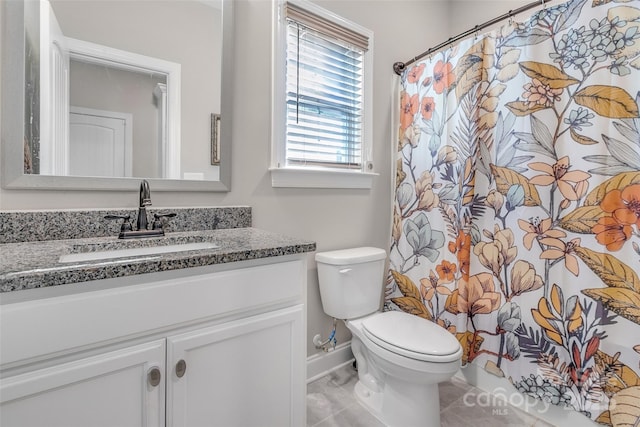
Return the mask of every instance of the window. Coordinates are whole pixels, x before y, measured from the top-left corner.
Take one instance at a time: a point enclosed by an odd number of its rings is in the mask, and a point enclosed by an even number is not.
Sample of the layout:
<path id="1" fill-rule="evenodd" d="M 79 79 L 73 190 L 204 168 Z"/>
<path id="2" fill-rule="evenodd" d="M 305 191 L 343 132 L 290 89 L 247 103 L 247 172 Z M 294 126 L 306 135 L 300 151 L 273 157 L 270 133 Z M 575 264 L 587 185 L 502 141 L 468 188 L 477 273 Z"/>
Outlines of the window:
<path id="1" fill-rule="evenodd" d="M 371 173 L 370 112 L 371 63 L 372 33 L 311 3 L 300 1 L 281 1 L 277 2 L 277 19 L 274 56 L 274 106 L 272 144 L 272 182 L 274 186 L 370 188 L 373 174 Z"/>

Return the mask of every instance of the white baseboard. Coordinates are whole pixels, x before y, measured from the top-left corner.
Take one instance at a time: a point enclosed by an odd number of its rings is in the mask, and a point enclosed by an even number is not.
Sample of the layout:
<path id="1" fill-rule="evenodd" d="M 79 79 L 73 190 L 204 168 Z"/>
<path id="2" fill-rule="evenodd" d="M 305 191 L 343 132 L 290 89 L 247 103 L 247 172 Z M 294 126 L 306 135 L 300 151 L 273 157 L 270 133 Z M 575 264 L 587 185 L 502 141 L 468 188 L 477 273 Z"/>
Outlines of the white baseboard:
<path id="1" fill-rule="evenodd" d="M 489 393 L 497 399 L 506 400 L 510 405 L 541 419 L 555 426 L 576 425 L 583 427 L 596 427 L 601 425 L 594 422 L 585 416 L 573 410 L 563 408 L 523 394 L 516 390 L 514 386 L 505 378 L 500 378 L 487 372 L 481 367 L 475 364 L 467 364 L 465 367 L 461 368 L 455 376 L 480 389 L 485 392 Z M 481 404 L 493 401 L 486 396 L 469 396 L 468 401 L 472 404 L 476 402 Z"/>
<path id="2" fill-rule="evenodd" d="M 339 344 L 335 349 L 328 352 L 323 352 L 317 353 L 307 358 L 307 382 L 313 381 L 342 366 L 347 363 L 350 363 L 354 357 L 351 351 L 350 341 Z"/>

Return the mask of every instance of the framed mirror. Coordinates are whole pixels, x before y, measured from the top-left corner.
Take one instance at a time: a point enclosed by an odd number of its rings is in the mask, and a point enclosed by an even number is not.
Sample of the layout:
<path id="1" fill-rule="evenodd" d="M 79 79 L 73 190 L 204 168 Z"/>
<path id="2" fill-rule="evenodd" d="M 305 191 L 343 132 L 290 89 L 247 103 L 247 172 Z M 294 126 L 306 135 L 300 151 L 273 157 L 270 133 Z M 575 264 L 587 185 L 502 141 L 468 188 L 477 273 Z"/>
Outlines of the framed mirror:
<path id="1" fill-rule="evenodd" d="M 126 190 L 137 188 L 141 178 L 148 179 L 154 191 L 229 191 L 231 176 L 231 123 L 233 76 L 233 0 L 37 0 L 11 1 L 2 2 L 3 25 L 2 32 L 2 186 L 7 189 Z M 212 125 L 211 115 L 217 116 L 216 127 Z M 211 160 L 215 148 L 216 162 Z"/>

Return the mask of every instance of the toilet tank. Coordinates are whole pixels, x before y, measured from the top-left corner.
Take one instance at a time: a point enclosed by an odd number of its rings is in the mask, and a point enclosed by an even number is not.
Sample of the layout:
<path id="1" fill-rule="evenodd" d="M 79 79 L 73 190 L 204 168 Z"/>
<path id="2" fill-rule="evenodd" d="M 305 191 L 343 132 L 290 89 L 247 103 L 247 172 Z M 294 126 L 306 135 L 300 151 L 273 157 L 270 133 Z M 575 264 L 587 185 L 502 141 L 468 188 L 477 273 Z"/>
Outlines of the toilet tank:
<path id="1" fill-rule="evenodd" d="M 317 253 L 315 257 L 317 264 L 320 294 L 324 311 L 329 316 L 340 319 L 351 319 L 363 316 L 379 310 L 384 284 L 384 267 L 387 253 L 383 249 L 368 247 L 356 248 Z"/>

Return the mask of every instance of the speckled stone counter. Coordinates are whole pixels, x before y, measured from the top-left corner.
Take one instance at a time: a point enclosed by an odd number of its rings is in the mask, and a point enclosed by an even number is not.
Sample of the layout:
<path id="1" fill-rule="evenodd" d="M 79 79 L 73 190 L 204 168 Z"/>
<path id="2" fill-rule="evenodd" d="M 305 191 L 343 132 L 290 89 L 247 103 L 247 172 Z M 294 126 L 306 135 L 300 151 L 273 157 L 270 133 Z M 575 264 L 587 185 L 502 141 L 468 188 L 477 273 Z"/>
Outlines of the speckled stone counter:
<path id="1" fill-rule="evenodd" d="M 130 215 L 134 225 L 138 209 L 22 211 L 0 212 L 0 293 L 123 277 L 134 275 L 167 271 L 314 251 L 315 243 L 252 228 L 252 213 L 250 207 L 242 206 L 231 207 L 147 208 L 147 216 L 150 222 L 154 213 L 176 212 L 176 216 L 164 223 L 165 237 L 158 237 L 122 240 L 117 238 L 121 222 L 103 219 L 107 215 Z M 186 251 L 123 257 L 90 261 L 60 262 L 61 255 L 202 242 L 212 242 L 218 247 Z"/>
<path id="2" fill-rule="evenodd" d="M 134 225 L 137 217 L 137 208 L 121 209 L 72 210 L 11 211 L 0 212 L 0 243 L 16 243 L 21 242 L 117 236 L 122 221 L 106 220 L 105 215 L 131 216 L 131 221 Z M 148 222 L 152 222 L 154 213 L 162 214 L 171 212 L 176 213 L 176 217 L 163 220 L 165 232 L 177 232 L 199 230 L 207 230 L 251 227 L 252 223 L 251 207 L 241 206 L 225 207 L 163 208 L 147 207 Z"/>
<path id="3" fill-rule="evenodd" d="M 164 237 L 129 240 L 120 240 L 115 237 L 108 237 L 39 241 L 0 244 L 0 292 L 8 292 L 120 277 L 256 259 L 315 251 L 315 243 L 249 227 L 214 230 L 204 230 L 173 232 Z M 204 249 L 182 252 L 175 252 L 92 261 L 60 263 L 60 256 L 65 254 L 187 242 L 206 242 L 214 242 L 219 247 L 212 249 Z"/>

